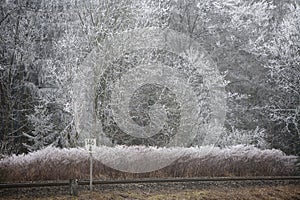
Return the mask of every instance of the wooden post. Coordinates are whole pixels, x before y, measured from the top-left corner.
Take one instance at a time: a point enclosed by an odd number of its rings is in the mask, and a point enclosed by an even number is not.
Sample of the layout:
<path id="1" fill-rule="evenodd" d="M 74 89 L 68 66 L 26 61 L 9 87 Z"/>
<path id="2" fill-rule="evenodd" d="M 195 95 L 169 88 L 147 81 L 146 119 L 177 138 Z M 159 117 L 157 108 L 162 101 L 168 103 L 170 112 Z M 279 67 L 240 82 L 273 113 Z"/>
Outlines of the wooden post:
<path id="1" fill-rule="evenodd" d="M 73 196 L 78 196 L 78 180 L 76 179 L 71 179 L 69 180 L 70 186 L 70 195 Z"/>

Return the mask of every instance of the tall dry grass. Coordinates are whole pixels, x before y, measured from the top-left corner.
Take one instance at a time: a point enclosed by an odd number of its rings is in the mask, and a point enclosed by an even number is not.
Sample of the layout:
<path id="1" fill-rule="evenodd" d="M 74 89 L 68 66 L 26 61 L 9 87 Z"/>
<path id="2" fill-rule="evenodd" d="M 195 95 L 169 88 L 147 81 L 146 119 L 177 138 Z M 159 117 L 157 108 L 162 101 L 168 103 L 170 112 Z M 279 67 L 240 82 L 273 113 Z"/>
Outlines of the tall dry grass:
<path id="1" fill-rule="evenodd" d="M 174 162 L 170 165 L 161 169 L 155 171 L 144 173 L 127 173 L 116 170 L 104 165 L 101 161 L 104 156 L 113 158 L 116 152 L 126 154 L 130 153 L 134 147 L 97 147 L 94 155 L 93 170 L 95 179 L 124 179 L 139 178 L 162 177 L 204 177 L 227 176 L 270 176 L 293 175 L 297 173 L 296 163 L 298 158 L 295 156 L 288 156 L 278 150 L 261 150 L 252 146 L 245 146 L 239 145 L 226 148 L 210 147 L 174 148 L 170 149 L 149 147 L 138 147 L 137 151 L 141 151 L 145 152 L 145 149 L 156 156 L 159 160 L 173 153 L 183 152 L 184 156 Z M 51 147 L 46 147 L 48 148 L 25 155 L 7 157 L 0 160 L 0 182 L 30 181 L 51 180 L 62 180 L 74 178 L 81 179 L 89 179 L 89 154 L 83 148 L 62 149 Z"/>

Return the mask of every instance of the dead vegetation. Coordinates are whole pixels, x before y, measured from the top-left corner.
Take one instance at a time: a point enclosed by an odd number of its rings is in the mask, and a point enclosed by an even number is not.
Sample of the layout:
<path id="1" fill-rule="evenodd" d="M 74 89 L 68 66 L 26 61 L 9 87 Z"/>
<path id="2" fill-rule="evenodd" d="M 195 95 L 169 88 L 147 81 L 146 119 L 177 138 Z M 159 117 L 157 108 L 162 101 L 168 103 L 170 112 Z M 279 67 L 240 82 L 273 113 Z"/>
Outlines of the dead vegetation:
<path id="1" fill-rule="evenodd" d="M 116 191 L 95 191 L 91 193 L 88 191 L 81 191 L 78 197 L 72 197 L 67 194 L 54 194 L 36 197 L 23 195 L 17 197 L 13 195 L 12 196 L 0 197 L 0 200 L 8 200 L 12 199 L 29 200 L 35 199 L 36 200 L 55 200 L 68 200 L 72 199 L 81 200 L 91 199 L 96 200 L 108 200 L 112 199 L 116 200 L 129 199 L 136 199 L 143 200 L 141 199 L 156 200 L 173 200 L 177 199 L 179 200 L 183 199 L 190 200 L 212 199 L 217 200 L 230 200 L 234 199 L 245 200 L 270 200 L 268 199 L 281 200 L 300 199 L 300 185 L 287 185 L 283 186 L 256 186 L 246 187 L 232 188 L 223 186 L 223 187 L 204 189 L 198 189 L 190 190 L 192 189 L 176 190 L 173 189 L 169 190 L 160 190 L 153 192 L 148 192 L 145 190 L 138 190 Z"/>
<path id="2" fill-rule="evenodd" d="M 128 173 L 119 171 L 111 168 L 101 163 L 101 159 L 96 156 L 93 163 L 93 174 L 95 179 L 104 179 L 102 180 L 117 179 L 148 178 L 153 177 L 205 177 L 228 176 L 270 176 L 293 175 L 297 173 L 296 163 L 298 158 L 294 156 L 287 156 L 277 150 L 260 150 L 256 148 L 242 147 L 226 150 L 218 149 L 204 153 L 198 148 L 191 149 L 185 148 L 188 153 L 168 166 L 155 171 L 144 173 Z M 83 149 L 78 148 L 74 149 L 61 149 L 50 147 L 46 149 L 26 155 L 16 156 L 11 157 L 0 160 L 0 166 L 1 182 L 9 182 L 32 181 L 50 180 L 83 179 L 89 179 L 89 160 L 88 153 Z M 153 152 L 158 154 L 158 158 L 164 158 L 163 150 L 159 152 Z"/>

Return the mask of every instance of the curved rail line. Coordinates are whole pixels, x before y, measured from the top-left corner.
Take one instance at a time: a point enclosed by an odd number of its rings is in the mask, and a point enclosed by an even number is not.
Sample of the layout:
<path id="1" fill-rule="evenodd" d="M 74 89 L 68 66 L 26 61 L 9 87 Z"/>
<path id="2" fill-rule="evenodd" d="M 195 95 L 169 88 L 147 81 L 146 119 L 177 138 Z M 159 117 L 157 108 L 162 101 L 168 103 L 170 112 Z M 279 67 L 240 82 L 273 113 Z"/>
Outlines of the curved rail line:
<path id="1" fill-rule="evenodd" d="M 169 178 L 159 179 L 157 178 L 125 180 L 94 180 L 93 183 L 95 185 L 121 184 L 134 184 L 155 183 L 188 182 L 217 182 L 228 181 L 226 182 L 235 181 L 300 181 L 300 176 L 279 176 L 275 177 L 263 176 L 257 177 L 224 177 L 190 178 Z M 64 180 L 66 181 L 46 182 L 35 182 L 13 183 L 0 183 L 0 189 L 13 188 L 37 187 L 41 187 L 64 186 L 69 186 L 71 181 Z M 79 180 L 77 185 L 89 185 L 89 180 Z"/>

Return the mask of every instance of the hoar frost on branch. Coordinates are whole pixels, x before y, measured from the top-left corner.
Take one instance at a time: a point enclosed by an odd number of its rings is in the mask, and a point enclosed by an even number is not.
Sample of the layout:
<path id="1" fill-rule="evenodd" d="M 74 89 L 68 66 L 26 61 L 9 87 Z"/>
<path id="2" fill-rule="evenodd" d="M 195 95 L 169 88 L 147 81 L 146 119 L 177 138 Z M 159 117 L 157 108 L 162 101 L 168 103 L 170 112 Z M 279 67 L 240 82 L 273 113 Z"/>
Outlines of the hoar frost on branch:
<path id="1" fill-rule="evenodd" d="M 0 24 L 1 28 L 0 66 L 1 136 L 1 152 L 6 154 L 26 151 L 21 144 L 28 144 L 27 150 L 33 150 L 42 147 L 33 140 L 42 136 L 55 138 L 52 143 L 58 140 L 61 146 L 68 147 L 77 145 L 78 137 L 74 117 L 74 82 L 81 79 L 80 75 L 83 70 L 80 66 L 95 47 L 104 52 L 103 42 L 117 33 L 122 33 L 141 28 L 155 27 L 172 29 L 187 35 L 201 44 L 216 65 L 226 83 L 227 101 L 227 116 L 224 133 L 230 137 L 247 138 L 241 135 L 264 135 L 272 147 L 281 148 L 286 152 L 295 154 L 299 153 L 299 40 L 299 3 L 295 1 L 247 1 L 243 0 L 233 1 L 229 0 L 155 1 L 148 0 L 102 1 L 86 1 L 67 0 L 63 1 L 27 1 L 15 2 L 9 1 L 1 2 Z M 187 51 L 189 60 L 196 56 Z M 219 144 L 226 143 L 226 139 Z"/>

